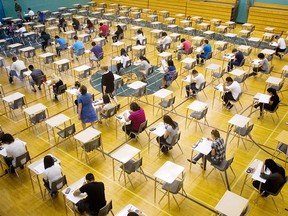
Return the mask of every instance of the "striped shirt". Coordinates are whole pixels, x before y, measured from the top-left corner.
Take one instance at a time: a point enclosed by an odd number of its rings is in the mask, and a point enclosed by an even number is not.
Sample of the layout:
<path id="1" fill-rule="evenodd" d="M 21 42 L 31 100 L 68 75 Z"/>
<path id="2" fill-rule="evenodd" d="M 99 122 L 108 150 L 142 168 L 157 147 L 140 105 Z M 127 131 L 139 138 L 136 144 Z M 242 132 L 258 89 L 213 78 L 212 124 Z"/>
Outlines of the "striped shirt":
<path id="1" fill-rule="evenodd" d="M 225 143 L 224 144 L 224 139 L 222 138 L 217 138 L 217 139 L 213 141 L 211 146 L 213 150 L 214 148 L 215 150 L 215 154 L 216 155 L 212 156 L 212 159 L 216 160 L 221 162 L 222 161 L 226 158 L 225 154 L 226 150 Z"/>

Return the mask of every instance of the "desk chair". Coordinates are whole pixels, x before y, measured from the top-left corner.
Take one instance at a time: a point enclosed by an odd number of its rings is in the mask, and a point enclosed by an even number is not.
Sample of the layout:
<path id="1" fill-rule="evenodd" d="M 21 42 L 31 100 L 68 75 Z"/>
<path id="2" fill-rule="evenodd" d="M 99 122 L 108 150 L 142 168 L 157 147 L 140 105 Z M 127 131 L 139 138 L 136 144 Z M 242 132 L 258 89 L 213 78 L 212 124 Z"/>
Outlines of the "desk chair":
<path id="1" fill-rule="evenodd" d="M 69 51 L 68 47 L 68 43 L 66 43 L 61 47 L 63 48 L 59 50 L 60 55 L 62 58 L 62 51 L 65 55 L 65 51 L 66 52 L 68 56 Z"/>
<path id="2" fill-rule="evenodd" d="M 118 92 L 118 89 L 122 89 L 119 91 L 123 91 L 123 88 L 124 82 L 122 78 L 114 80 L 114 90 L 112 94 L 116 96 Z"/>
<path id="3" fill-rule="evenodd" d="M 95 150 L 97 150 L 101 152 L 105 160 L 105 157 L 104 152 L 101 136 L 100 136 L 95 139 L 86 143 L 85 143 L 81 146 L 82 150 L 81 157 L 82 160 L 82 156 L 84 152 L 85 154 L 85 156 L 87 164 L 90 164 L 90 159 L 88 153 L 93 152 Z"/>
<path id="4" fill-rule="evenodd" d="M 196 123 L 196 132 L 197 130 L 197 124 L 198 124 L 201 131 L 203 132 L 203 131 L 200 125 L 199 121 L 203 119 L 204 119 L 204 124 L 205 126 L 205 121 L 208 126 L 209 126 L 206 116 L 208 111 L 208 107 L 206 107 L 203 111 L 197 112 L 199 111 L 193 111 L 190 115 L 191 118 L 189 123 L 188 126 L 189 128 L 189 126 L 194 119 Z"/>
<path id="5" fill-rule="evenodd" d="M 281 56 L 281 60 L 287 53 L 288 55 L 288 48 L 287 46 L 284 52 L 279 52 L 279 55 Z"/>
<path id="6" fill-rule="evenodd" d="M 71 124 L 73 125 L 68 126 L 65 128 L 61 130 L 57 133 L 59 135 L 58 140 L 59 142 L 59 138 L 62 138 L 63 140 L 69 138 L 70 138 L 74 135 L 76 131 L 75 124 Z M 67 150 L 67 146 L 65 142 L 66 151 Z"/>
<path id="7" fill-rule="evenodd" d="M 250 55 L 252 51 L 252 47 L 248 48 L 248 51 L 247 52 L 243 51 L 245 52 L 242 52 L 244 56 L 248 57 L 250 59 L 251 61 L 251 59 Z"/>
<path id="8" fill-rule="evenodd" d="M 179 87 L 180 87 L 178 82 L 177 81 L 178 75 L 178 71 L 176 71 L 173 75 L 173 76 L 171 81 L 167 81 L 167 86 L 170 86 L 173 82 L 174 81 L 175 81 L 179 89 Z"/>
<path id="9" fill-rule="evenodd" d="M 279 154 L 284 154 L 286 158 L 285 159 L 285 167 L 286 169 L 286 165 L 288 157 L 288 145 L 281 142 L 279 142 L 273 154 L 273 155 L 272 159 L 276 159 L 274 158 L 279 156 Z M 278 153 L 276 157 L 275 154 L 277 153 Z"/>
<path id="10" fill-rule="evenodd" d="M 35 50 L 31 50 L 29 51 L 24 53 L 25 59 L 29 62 L 30 62 L 29 59 L 32 59 L 32 62 L 34 62 L 34 58 L 36 55 L 36 50 L 34 49 Z"/>
<path id="11" fill-rule="evenodd" d="M 29 120 L 32 125 L 35 126 L 43 121 L 47 118 L 46 113 L 46 111 L 44 110 L 40 112 L 30 118 Z"/>
<path id="12" fill-rule="evenodd" d="M 17 157 L 16 156 L 16 161 L 15 166 L 11 165 L 9 168 L 9 173 L 11 173 L 12 167 L 13 167 L 18 178 L 20 178 L 20 177 L 17 171 L 17 168 L 19 168 L 23 169 L 24 165 L 28 163 L 29 162 L 31 163 L 30 159 L 31 161 L 31 159 L 28 151 L 25 152 L 25 153 Z"/>
<path id="13" fill-rule="evenodd" d="M 198 90 L 194 90 L 196 95 L 197 96 L 199 92 L 203 92 L 206 98 L 207 98 L 207 96 L 205 92 L 204 91 L 204 90 L 206 86 L 206 81 L 202 83 L 201 82 L 199 89 Z"/>
<path id="14" fill-rule="evenodd" d="M 210 63 L 212 58 L 213 52 L 209 52 L 206 57 L 206 59 L 203 59 L 204 63 L 205 66 L 207 60 L 210 60 Z"/>
<path id="15" fill-rule="evenodd" d="M 107 121 L 107 119 L 110 120 L 112 116 L 113 118 L 114 114 L 115 116 L 117 112 L 117 107 L 115 107 L 117 106 L 113 107 L 106 111 L 108 112 L 106 114 L 100 113 L 101 119 L 103 119 L 101 118 L 105 119 L 105 122 L 108 127 L 109 127 L 109 125 Z"/>
<path id="16" fill-rule="evenodd" d="M 236 81 L 240 84 L 243 83 L 243 89 L 244 87 L 245 85 L 247 90 L 248 88 L 245 82 L 248 77 L 249 79 L 249 75 L 250 74 L 246 73 L 241 77 L 236 77 L 235 76 L 234 81 Z"/>
<path id="17" fill-rule="evenodd" d="M 280 85 L 271 85 L 270 88 L 274 88 L 278 93 L 280 92 L 283 98 L 284 96 L 281 90 L 283 87 L 285 82 L 285 78 L 283 79 L 282 80 L 279 84 Z"/>
<path id="18" fill-rule="evenodd" d="M 110 201 L 103 207 L 99 210 L 98 215 L 99 216 L 107 216 L 109 213 L 110 211 L 113 216 L 114 216 L 114 213 L 112 211 L 112 200 Z"/>
<path id="19" fill-rule="evenodd" d="M 274 123 L 275 125 L 275 122 L 272 114 L 273 114 L 274 112 L 279 120 L 279 117 L 277 111 L 281 102 L 281 99 L 277 105 L 274 110 L 266 110 L 264 107 L 264 111 L 269 112 Z"/>
<path id="20" fill-rule="evenodd" d="M 14 110 L 21 108 L 22 109 L 26 106 L 24 98 L 20 98 L 16 100 L 9 104 L 9 106 L 12 111 L 12 113 L 11 111 L 12 115 L 14 115 L 16 118 L 17 120 L 17 116 L 15 114 Z"/>
<path id="21" fill-rule="evenodd" d="M 143 87 L 139 89 L 133 94 L 132 95 L 133 98 L 137 101 L 143 96 L 145 97 L 147 104 L 148 102 L 147 95 L 146 90 L 147 92 L 146 87 L 145 85 L 144 87 Z"/>
<path id="22" fill-rule="evenodd" d="M 236 65 L 233 66 L 236 68 L 240 68 L 241 66 L 244 71 L 244 67 L 246 60 L 244 57 L 238 66 Z"/>
<path id="23" fill-rule="evenodd" d="M 235 107 L 236 112 L 238 113 L 238 111 L 235 105 L 238 101 L 241 107 L 241 109 L 243 109 L 242 102 L 241 104 L 240 97 L 242 96 L 243 92 L 242 92 L 240 93 L 239 93 L 238 97 L 234 100 L 229 100 L 230 104 L 231 102 L 234 108 Z"/>
<path id="24" fill-rule="evenodd" d="M 248 206 L 244 209 L 240 215 L 241 216 L 247 216 L 251 209 L 251 207 L 249 203 Z M 227 216 L 227 215 L 220 213 L 219 216 Z"/>
<path id="25" fill-rule="evenodd" d="M 172 195 L 172 196 L 176 203 L 179 209 L 180 209 L 180 207 L 174 195 L 178 194 L 182 189 L 182 194 L 185 194 L 186 197 L 187 195 L 183 187 L 183 185 L 186 175 L 186 173 L 185 172 L 182 178 L 183 179 L 177 179 L 170 184 L 165 182 L 162 187 L 163 190 L 166 191 L 162 197 L 159 201 L 159 203 L 161 202 L 165 195 L 168 195 L 168 190 Z"/>
<path id="26" fill-rule="evenodd" d="M 252 136 L 250 134 L 253 129 L 254 125 L 255 124 L 252 124 L 247 127 L 246 126 L 242 128 L 238 127 L 236 127 L 234 131 L 234 135 L 230 142 L 232 142 L 235 137 L 237 136 L 238 138 L 237 146 L 239 147 L 239 140 L 241 139 L 245 148 L 245 150 L 247 150 L 244 140 L 245 137 L 250 136 L 248 137 Z"/>
<path id="27" fill-rule="evenodd" d="M 228 160 L 224 159 L 219 165 L 211 164 L 213 167 L 213 168 L 206 177 L 207 179 L 209 175 L 216 169 L 219 171 L 221 178 L 224 183 L 227 187 L 228 188 L 229 188 L 228 184 L 227 186 L 222 175 L 222 173 L 225 173 L 226 176 L 228 174 L 226 173 L 228 169 L 229 168 L 230 168 L 235 178 L 236 178 L 236 176 L 231 166 L 231 165 L 233 162 L 235 156 L 234 156 Z M 229 184 L 229 182 L 226 183 Z"/>
<path id="28" fill-rule="evenodd" d="M 65 175 L 60 178 L 56 180 L 51 183 L 51 188 L 48 187 L 48 185 L 46 186 L 45 184 L 44 197 L 45 199 L 46 195 L 46 191 L 48 191 L 49 196 L 52 203 L 54 206 L 54 202 L 53 199 L 54 195 L 56 195 L 60 189 L 62 189 L 65 185 L 68 186 L 67 180 Z"/>
<path id="29" fill-rule="evenodd" d="M 62 95 L 66 92 L 67 88 L 67 86 L 68 85 L 64 84 L 58 87 L 58 91 L 56 92 L 54 88 L 53 89 L 54 94 L 58 96 L 58 95 Z"/>
<path id="30" fill-rule="evenodd" d="M 85 62 L 86 62 L 85 55 L 85 47 L 80 49 L 79 50 L 77 56 L 75 52 L 76 58 L 76 60 L 79 61 L 79 58 L 84 57 Z"/>
<path id="31" fill-rule="evenodd" d="M 220 80 L 221 78 L 224 83 L 224 81 L 223 77 L 226 72 L 226 69 L 224 68 L 219 72 L 215 72 L 213 69 L 212 78 L 212 85 L 215 80 L 216 80 L 220 83 L 219 79 Z"/>
<path id="32" fill-rule="evenodd" d="M 121 170 L 122 169 L 119 177 L 118 180 L 119 181 L 122 175 L 122 172 L 124 172 L 128 174 L 127 176 L 129 181 L 133 188 L 134 188 L 134 187 L 130 178 L 129 175 L 134 172 L 139 171 L 140 174 L 144 174 L 143 175 L 145 178 L 147 182 L 147 177 L 146 177 L 144 172 L 141 166 L 142 166 L 143 158 L 142 156 L 139 160 L 133 161 L 135 160 L 130 160 L 123 165 L 120 166 Z"/>
<path id="33" fill-rule="evenodd" d="M 163 110 L 164 109 L 165 111 L 166 109 L 171 107 L 171 111 L 172 113 L 174 109 L 175 113 L 176 113 L 176 109 L 175 111 L 173 104 L 174 106 L 175 100 L 175 96 L 171 98 L 170 99 L 161 101 L 159 104 L 160 107 L 157 112 L 156 115 L 158 114 L 159 109 Z M 164 108 L 162 109 L 160 108 Z"/>
<path id="34" fill-rule="evenodd" d="M 179 148 L 183 155 L 183 152 L 181 146 L 180 147 L 179 142 L 181 135 L 181 131 L 178 131 L 177 134 L 176 133 L 173 137 L 170 145 L 164 144 L 166 143 L 160 143 L 162 142 L 158 143 L 162 146 L 158 148 L 160 149 L 159 150 L 158 155 L 160 155 L 160 150 L 164 149 L 164 148 L 168 149 L 168 150 L 172 148 L 176 145 L 178 145 Z M 173 154 L 171 152 L 171 156 L 174 161 L 174 159 Z"/>
<path id="35" fill-rule="evenodd" d="M 134 139 L 138 140 L 142 148 L 142 145 L 139 139 L 139 136 L 144 130 L 146 134 L 148 137 L 148 134 L 145 129 L 147 128 L 148 120 L 145 120 L 145 121 L 141 123 L 137 132 L 131 131 L 129 135 L 127 136 L 131 137 L 131 135 L 134 135 Z"/>

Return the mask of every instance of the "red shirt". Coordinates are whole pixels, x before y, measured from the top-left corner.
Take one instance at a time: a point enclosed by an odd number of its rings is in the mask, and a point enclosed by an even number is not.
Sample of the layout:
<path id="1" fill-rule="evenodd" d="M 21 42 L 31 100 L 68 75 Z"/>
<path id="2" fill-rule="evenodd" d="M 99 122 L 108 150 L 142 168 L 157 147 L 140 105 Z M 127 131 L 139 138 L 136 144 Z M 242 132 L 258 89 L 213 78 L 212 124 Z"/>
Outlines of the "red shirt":
<path id="1" fill-rule="evenodd" d="M 107 25 L 103 24 L 103 25 L 99 27 L 99 29 L 102 33 L 104 37 L 105 36 L 107 31 L 108 29 L 109 31 L 109 27 Z"/>
<path id="2" fill-rule="evenodd" d="M 129 117 L 128 117 L 131 122 L 133 130 L 138 131 L 141 123 L 142 123 L 146 120 L 144 111 L 141 107 L 140 109 L 131 113 Z"/>
<path id="3" fill-rule="evenodd" d="M 187 54 L 188 54 L 189 50 L 190 49 L 192 44 L 191 43 L 190 41 L 186 40 L 182 43 L 184 49 Z"/>

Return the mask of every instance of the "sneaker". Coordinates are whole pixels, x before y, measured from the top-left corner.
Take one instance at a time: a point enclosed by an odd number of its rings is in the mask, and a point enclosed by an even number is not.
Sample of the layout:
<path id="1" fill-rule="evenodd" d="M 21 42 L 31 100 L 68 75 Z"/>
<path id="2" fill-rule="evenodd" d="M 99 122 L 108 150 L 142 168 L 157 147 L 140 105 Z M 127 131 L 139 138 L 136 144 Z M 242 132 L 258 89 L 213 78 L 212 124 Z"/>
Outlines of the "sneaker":
<path id="1" fill-rule="evenodd" d="M 41 90 L 41 86 L 38 86 L 38 89 Z"/>
<path id="2" fill-rule="evenodd" d="M 117 106 L 117 110 L 118 112 L 120 108 L 120 104 L 118 104 Z"/>
<path id="3" fill-rule="evenodd" d="M 34 92 L 36 92 L 36 89 L 30 89 Z"/>
<path id="4" fill-rule="evenodd" d="M 191 96 L 190 95 L 186 95 L 185 98 L 190 98 Z"/>
<path id="5" fill-rule="evenodd" d="M 102 121 L 100 120 L 97 121 L 99 122 L 97 123 L 102 124 Z"/>
<path id="6" fill-rule="evenodd" d="M 188 162 L 195 164 L 197 163 L 194 159 L 190 160 L 191 159 L 187 159 Z"/>
<path id="7" fill-rule="evenodd" d="M 232 105 L 227 106 L 228 110 L 231 110 L 232 109 L 234 105 L 230 104 Z"/>

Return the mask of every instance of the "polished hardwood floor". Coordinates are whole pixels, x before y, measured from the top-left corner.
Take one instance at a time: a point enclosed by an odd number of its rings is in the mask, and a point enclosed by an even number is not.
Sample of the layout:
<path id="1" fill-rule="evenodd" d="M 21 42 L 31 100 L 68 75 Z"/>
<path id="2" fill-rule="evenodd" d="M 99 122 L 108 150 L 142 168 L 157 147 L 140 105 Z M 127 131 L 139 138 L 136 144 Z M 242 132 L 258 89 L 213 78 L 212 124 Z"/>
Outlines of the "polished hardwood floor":
<path id="1" fill-rule="evenodd" d="M 215 206 L 226 190 L 219 173 L 215 171 L 207 177 L 212 168 L 208 163 L 206 172 L 202 170 L 199 164 L 190 166 L 187 160 L 191 153 L 191 146 L 202 137 L 209 137 L 211 130 L 217 128 L 223 138 L 227 138 L 227 158 L 235 157 L 232 166 L 236 176 L 235 178 L 229 169 L 228 176 L 232 193 L 240 194 L 244 180 L 246 167 L 255 159 L 264 160 L 271 157 L 277 144 L 275 137 L 283 130 L 287 130 L 286 122 L 288 122 L 287 91 L 283 90 L 283 94 L 280 94 L 281 104 L 278 110 L 279 120 L 274 113 L 275 124 L 268 112 L 263 119 L 258 120 L 259 110 L 249 116 L 254 95 L 258 92 L 264 93 L 267 75 L 259 75 L 246 80 L 247 87 L 243 88 L 243 95 L 241 99 L 243 109 L 237 104 L 238 114 L 251 117 L 250 123 L 255 124 L 251 135 L 255 143 L 249 139 L 245 141 L 247 149 L 245 149 L 242 142 L 238 147 L 236 137 L 231 143 L 232 135 L 227 135 L 228 120 L 236 114 L 234 107 L 230 112 L 222 108 L 221 101 L 216 94 L 214 107 L 212 107 L 214 88 L 218 81 L 211 82 L 210 71 L 207 75 L 208 85 L 205 89 L 207 99 L 201 91 L 198 95 L 197 99 L 208 104 L 209 108 L 207 116 L 209 126 L 201 123 L 202 131 L 192 122 L 189 127 L 185 128 L 186 107 L 196 99 L 187 99 L 181 93 L 182 75 L 177 78 L 179 86 L 174 81 L 169 88 L 176 97 L 175 110 L 169 113 L 173 119 L 179 123 L 182 134 L 179 142 L 183 150 L 183 155 L 177 146 L 168 154 L 158 156 L 158 146 L 154 137 L 152 140 L 150 152 L 148 152 L 148 138 L 144 132 L 140 136 L 141 146 L 138 141 L 130 140 L 129 144 L 141 150 L 141 157 L 143 157 L 143 169 L 148 178 L 148 182 L 140 173 L 134 173 L 130 176 L 134 186 L 134 189 L 129 182 L 125 187 L 123 176 L 118 182 L 119 172 L 119 165 L 116 169 L 116 177 L 113 181 L 112 168 L 112 160 L 109 154 L 116 149 L 126 143 L 124 134 L 118 126 L 117 138 L 115 119 L 110 119 L 108 128 L 105 123 L 97 125 L 97 129 L 102 132 L 102 138 L 106 159 L 103 158 L 100 152 L 91 153 L 94 157 L 88 166 L 83 158 L 77 157 L 75 147 L 76 143 L 73 138 L 61 142 L 56 146 L 49 141 L 44 121 L 35 127 L 26 127 L 23 110 L 15 110 L 15 116 L 12 117 L 5 112 L 2 100 L 0 104 L 0 120 L 3 130 L 27 142 L 27 146 L 33 162 L 51 153 L 60 159 L 63 172 L 67 177 L 69 185 L 84 176 L 87 172 L 92 172 L 98 181 L 104 181 L 107 201 L 113 199 L 113 210 L 115 214 L 129 203 L 137 207 L 150 216 L 163 215 L 213 215 Z M 65 215 L 64 201 L 61 192 L 54 200 L 54 207 L 47 195 L 45 201 L 41 197 L 39 188 L 34 181 L 35 192 L 32 188 L 28 168 L 20 171 L 20 178 L 12 174 L 8 175 L 3 173 L 0 179 L 1 201 L 0 215 Z M 64 95 L 57 102 L 44 95 L 44 90 L 33 93 L 27 83 L 16 80 L 13 85 L 9 84 L 6 70 L 3 67 L 0 76 L 5 95 L 9 95 L 16 91 L 25 94 L 28 103 L 28 107 L 37 103 L 42 103 L 48 107 L 50 117 L 62 113 L 70 117 L 76 125 L 76 131 L 80 132 L 82 128 L 71 100 Z M 180 205 L 179 209 L 172 198 L 169 210 L 166 197 L 159 203 L 161 192 L 157 191 L 157 201 L 153 201 L 154 178 L 153 173 L 161 167 L 166 161 L 172 161 L 185 167 L 186 176 L 184 187 L 187 197 L 180 194 L 174 195 Z M 278 215 L 270 197 L 260 198 L 255 205 L 257 194 L 249 180 L 243 192 L 242 196 L 248 199 L 251 206 L 251 215 Z M 144 108 L 148 121 L 148 128 L 152 127 L 163 120 L 161 111 L 153 113 L 152 95 L 148 95 L 148 104 L 144 98 L 139 101 L 140 106 Z M 158 52 L 154 50 L 154 45 L 150 37 L 150 29 L 145 27 L 144 32 L 148 39 L 147 52 L 147 57 L 155 66 Z M 274 69 L 271 76 L 281 77 L 282 67 L 287 64 L 287 55 L 281 60 L 277 57 L 273 58 Z M 110 58 L 118 54 L 111 52 L 111 37 L 109 43 L 104 46 L 104 60 L 100 63 L 110 65 Z M 282 200 L 279 194 L 275 199 L 281 215 L 288 215 L 285 210 L 288 206 L 287 199 Z M 70 88 L 76 79 L 71 72 L 61 74 L 62 79 Z M 222 65 L 222 55 L 214 52 L 213 59 L 205 64 L 215 63 Z M 81 82 L 87 85 L 89 93 L 94 93 L 96 98 L 102 97 L 100 93 L 91 87 L 88 80 Z M 127 97 L 118 97 L 121 107 L 120 112 L 128 108 Z M 44 65 L 43 70 L 49 79 L 54 70 L 53 65 Z M 130 24 L 124 40 L 126 45 L 136 43 L 131 39 Z M 40 67 L 38 58 L 34 58 L 33 62 L 26 62 L 26 65 L 33 64 L 36 68 Z M 259 50 L 252 49 L 251 59 L 255 59 Z M 73 67 L 84 64 L 84 59 L 72 63 Z M 284 198 L 288 196 L 287 185 L 282 191 Z M 195 68 L 204 74 L 205 66 L 198 66 Z M 174 60 L 178 71 L 180 68 L 180 61 Z M 5 58 L 6 66 L 11 64 L 10 58 Z M 255 32 L 253 36 L 262 36 L 263 32 Z M 247 63 L 244 68 L 246 71 L 251 70 Z M 86 43 L 86 49 L 91 47 L 90 43 Z M 277 161 L 284 166 L 284 162 L 278 159 Z M 237 26 L 236 33 L 240 30 L 241 26 Z M 37 50 L 37 55 L 41 54 L 41 50 Z M 283 89 L 287 89 L 287 83 L 285 83 Z M 99 69 L 95 69 L 92 73 L 96 73 Z M 48 50 L 55 52 L 53 47 Z M 181 36 L 189 39 L 186 35 Z M 227 52 L 231 51 L 232 45 Z M 175 160 L 171 158 L 172 153 Z M 155 104 L 159 104 L 159 99 Z"/>

